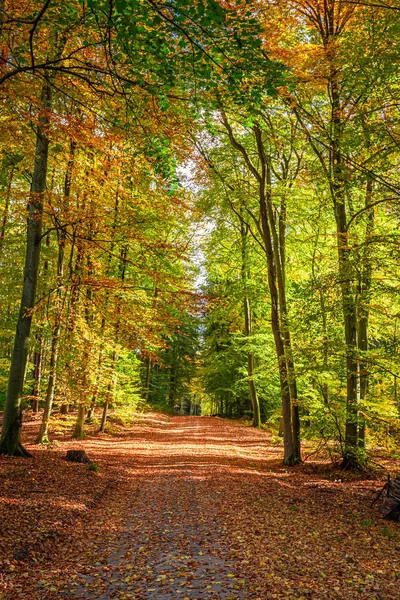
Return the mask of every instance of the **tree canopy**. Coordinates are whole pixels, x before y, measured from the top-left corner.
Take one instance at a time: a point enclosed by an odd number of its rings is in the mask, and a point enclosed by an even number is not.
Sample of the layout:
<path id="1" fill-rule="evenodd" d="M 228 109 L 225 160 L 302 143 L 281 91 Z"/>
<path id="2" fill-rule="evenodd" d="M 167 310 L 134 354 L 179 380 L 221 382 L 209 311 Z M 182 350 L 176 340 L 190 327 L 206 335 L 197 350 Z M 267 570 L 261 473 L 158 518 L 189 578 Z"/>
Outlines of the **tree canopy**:
<path id="1" fill-rule="evenodd" d="M 400 432 L 399 345 L 399 81 L 398 76 L 400 12 L 396 2 L 204 0 L 80 0 L 0 0 L 0 88 L 1 116 L 0 226 L 1 320 L 0 390 L 4 411 L 0 453 L 26 456 L 21 440 L 22 414 L 27 407 L 43 411 L 38 444 L 50 441 L 52 411 L 77 408 L 76 438 L 84 436 L 84 421 L 101 412 L 99 426 L 104 431 L 110 409 L 139 410 L 153 405 L 166 410 L 246 419 L 255 426 L 275 427 L 284 440 L 284 463 L 291 466 L 301 461 L 301 439 L 311 437 L 342 458 L 344 466 L 358 468 L 367 463 L 369 446 L 380 443 L 397 452 Z"/>

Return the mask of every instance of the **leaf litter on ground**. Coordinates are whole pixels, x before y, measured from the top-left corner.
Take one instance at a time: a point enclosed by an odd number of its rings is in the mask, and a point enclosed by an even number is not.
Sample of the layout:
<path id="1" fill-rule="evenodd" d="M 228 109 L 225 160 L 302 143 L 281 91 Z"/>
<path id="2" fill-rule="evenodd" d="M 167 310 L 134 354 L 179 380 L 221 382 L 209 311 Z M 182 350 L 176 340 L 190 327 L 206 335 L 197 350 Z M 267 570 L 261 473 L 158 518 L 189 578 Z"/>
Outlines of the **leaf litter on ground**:
<path id="1" fill-rule="evenodd" d="M 112 434 L 91 434 L 78 444 L 60 432 L 56 444 L 47 449 L 31 444 L 37 430 L 37 421 L 28 422 L 24 430 L 33 459 L 0 458 L 1 543 L 0 548 L 0 598 L 5 599 L 145 599 L 181 598 L 185 600 L 216 599 L 357 599 L 396 600 L 400 597 L 400 524 L 383 521 L 377 510 L 369 507 L 380 481 L 362 476 L 341 476 L 323 462 L 288 468 L 281 465 L 281 449 L 269 433 L 245 426 L 241 423 L 208 417 L 170 417 L 150 412 L 132 427 L 115 427 Z M 84 449 L 100 471 L 91 471 L 85 466 L 63 460 L 68 449 Z M 389 467 L 399 469 L 393 461 Z"/>

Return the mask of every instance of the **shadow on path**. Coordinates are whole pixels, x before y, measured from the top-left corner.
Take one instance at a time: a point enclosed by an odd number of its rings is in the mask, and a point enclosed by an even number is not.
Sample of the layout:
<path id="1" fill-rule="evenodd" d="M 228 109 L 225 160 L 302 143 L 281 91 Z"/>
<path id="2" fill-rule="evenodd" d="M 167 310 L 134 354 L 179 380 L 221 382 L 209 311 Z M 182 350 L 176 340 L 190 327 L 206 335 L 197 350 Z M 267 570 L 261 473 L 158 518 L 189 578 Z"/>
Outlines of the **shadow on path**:
<path id="1" fill-rule="evenodd" d="M 120 465 L 121 455 L 128 454 L 129 460 L 125 459 L 125 479 L 134 482 L 133 498 L 126 497 L 126 523 L 117 534 L 106 536 L 93 569 L 83 569 L 59 597 L 105 600 L 111 598 L 157 599 L 178 598 L 194 600 L 217 598 L 223 600 L 249 598 L 246 582 L 237 571 L 224 535 L 224 527 L 218 516 L 225 496 L 221 493 L 220 480 L 229 464 L 232 447 L 232 428 L 227 432 L 221 426 L 221 436 L 216 435 L 216 425 L 213 420 L 208 428 L 207 419 L 191 417 L 187 419 L 175 418 L 171 424 L 143 429 L 136 434 L 133 440 L 122 442 L 113 456 L 108 457 Z"/>

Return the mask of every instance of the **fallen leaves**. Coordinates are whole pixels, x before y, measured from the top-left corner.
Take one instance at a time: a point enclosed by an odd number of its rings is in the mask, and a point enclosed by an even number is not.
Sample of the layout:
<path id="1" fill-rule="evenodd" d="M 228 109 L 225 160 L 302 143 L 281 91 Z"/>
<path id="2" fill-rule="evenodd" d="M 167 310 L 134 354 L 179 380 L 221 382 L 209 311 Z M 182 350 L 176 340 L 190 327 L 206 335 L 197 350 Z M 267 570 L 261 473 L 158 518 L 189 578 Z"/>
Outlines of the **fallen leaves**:
<path id="1" fill-rule="evenodd" d="M 81 445 L 101 468 L 100 474 L 91 472 L 83 465 L 69 464 L 61 458 L 72 443 L 61 439 L 54 450 L 38 450 L 36 446 L 28 446 L 35 456 L 32 460 L 2 458 L 0 475 L 2 512 L 1 579 L 3 599 L 92 598 L 169 599 L 196 600 L 207 598 L 226 600 L 244 598 L 263 599 L 372 599 L 397 600 L 400 582 L 399 545 L 399 524 L 385 522 L 368 506 L 378 484 L 361 478 L 335 482 L 325 465 L 303 466 L 287 469 L 280 464 L 280 448 L 270 445 L 268 433 L 219 419 L 192 417 L 174 417 L 168 420 L 161 415 L 151 414 L 143 417 L 143 423 L 129 429 L 121 428 L 116 436 L 104 435 L 85 440 Z"/>

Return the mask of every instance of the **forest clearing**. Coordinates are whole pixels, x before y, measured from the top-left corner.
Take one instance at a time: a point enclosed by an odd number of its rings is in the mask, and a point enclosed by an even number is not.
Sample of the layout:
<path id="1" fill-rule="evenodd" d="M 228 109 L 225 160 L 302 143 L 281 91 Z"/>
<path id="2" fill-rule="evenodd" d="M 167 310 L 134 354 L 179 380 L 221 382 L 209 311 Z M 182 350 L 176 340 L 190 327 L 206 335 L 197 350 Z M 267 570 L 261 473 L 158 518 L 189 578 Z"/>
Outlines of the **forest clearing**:
<path id="1" fill-rule="evenodd" d="M 400 544 L 400 524 L 383 520 L 377 509 L 369 506 L 384 477 L 367 478 L 338 471 L 325 461 L 310 460 L 291 469 L 282 465 L 280 447 L 269 433 L 245 426 L 240 422 L 208 417 L 181 417 L 150 413 L 137 416 L 137 424 L 129 428 L 116 425 L 113 434 L 88 435 L 84 442 L 70 442 L 70 430 L 56 437 L 58 443 L 46 450 L 30 444 L 37 432 L 38 422 L 27 422 L 25 442 L 34 459 L 4 459 L 1 466 L 2 498 L 1 585 L 4 599 L 100 598 L 133 599 L 162 598 L 219 599 L 260 598 L 371 599 L 398 600 L 400 571 L 398 556 Z M 67 448 L 82 447 L 99 467 L 99 472 L 90 471 L 87 466 L 64 461 Z M 398 469 L 398 463 L 386 464 L 387 468 Z"/>

